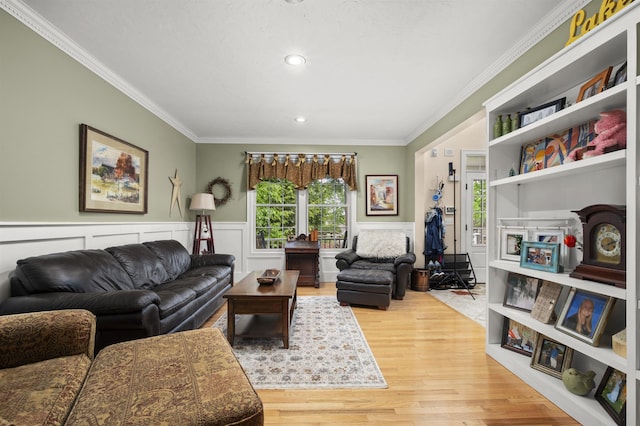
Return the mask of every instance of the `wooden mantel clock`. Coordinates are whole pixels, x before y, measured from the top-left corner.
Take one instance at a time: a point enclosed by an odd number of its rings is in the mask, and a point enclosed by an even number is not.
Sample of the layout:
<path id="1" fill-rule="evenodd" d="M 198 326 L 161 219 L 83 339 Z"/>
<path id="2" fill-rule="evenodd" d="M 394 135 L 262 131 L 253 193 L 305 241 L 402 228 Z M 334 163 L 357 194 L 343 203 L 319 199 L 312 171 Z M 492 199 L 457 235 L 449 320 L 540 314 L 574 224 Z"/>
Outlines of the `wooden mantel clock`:
<path id="1" fill-rule="evenodd" d="M 576 278 L 595 281 L 626 288 L 626 206 L 620 206 L 604 204 L 598 204 L 589 206 L 574 212 L 578 214 L 583 226 L 583 260 L 569 276 Z"/>

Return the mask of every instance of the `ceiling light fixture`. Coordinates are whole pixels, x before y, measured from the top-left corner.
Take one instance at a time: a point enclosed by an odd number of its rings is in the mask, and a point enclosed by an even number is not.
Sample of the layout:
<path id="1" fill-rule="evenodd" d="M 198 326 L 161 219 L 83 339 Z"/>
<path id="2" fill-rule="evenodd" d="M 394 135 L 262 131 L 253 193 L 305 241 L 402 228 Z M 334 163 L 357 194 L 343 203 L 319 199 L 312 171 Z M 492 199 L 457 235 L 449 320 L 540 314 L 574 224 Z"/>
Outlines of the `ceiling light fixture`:
<path id="1" fill-rule="evenodd" d="M 297 4 L 302 2 L 304 0 L 284 0 L 288 3 L 293 4 Z"/>
<path id="2" fill-rule="evenodd" d="M 297 116 L 299 117 L 295 117 L 294 120 L 295 121 L 298 123 L 304 123 L 306 120 L 306 118 L 302 116 Z"/>
<path id="3" fill-rule="evenodd" d="M 295 66 L 302 65 L 306 62 L 306 58 L 300 55 L 294 54 L 293 55 L 289 55 L 284 58 L 285 63 L 289 65 Z"/>

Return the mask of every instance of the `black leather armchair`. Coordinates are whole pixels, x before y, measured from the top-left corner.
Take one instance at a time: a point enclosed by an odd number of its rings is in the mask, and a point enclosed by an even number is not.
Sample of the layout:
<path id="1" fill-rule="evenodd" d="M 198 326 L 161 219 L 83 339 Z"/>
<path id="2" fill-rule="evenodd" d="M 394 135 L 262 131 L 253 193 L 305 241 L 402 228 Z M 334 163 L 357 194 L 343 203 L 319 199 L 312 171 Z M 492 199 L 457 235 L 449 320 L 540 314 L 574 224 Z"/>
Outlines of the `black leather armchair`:
<path id="1" fill-rule="evenodd" d="M 374 271 L 379 270 L 387 271 L 391 272 L 393 276 L 392 291 L 392 298 L 402 300 L 410 283 L 411 276 L 416 258 L 415 254 L 410 250 L 410 239 L 406 236 L 406 253 L 395 257 L 360 257 L 357 253 L 357 244 L 358 236 L 354 236 L 353 241 L 352 248 L 339 253 L 334 257 L 337 259 L 336 265 L 340 271 L 351 269 Z"/>

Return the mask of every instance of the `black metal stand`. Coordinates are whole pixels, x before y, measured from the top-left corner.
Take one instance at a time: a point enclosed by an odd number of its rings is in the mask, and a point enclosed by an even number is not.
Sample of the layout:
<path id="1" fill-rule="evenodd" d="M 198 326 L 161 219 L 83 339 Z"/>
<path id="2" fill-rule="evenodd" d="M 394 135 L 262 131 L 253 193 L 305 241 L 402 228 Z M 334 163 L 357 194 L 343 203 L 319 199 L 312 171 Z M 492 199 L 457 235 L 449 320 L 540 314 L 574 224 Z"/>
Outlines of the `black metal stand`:
<path id="1" fill-rule="evenodd" d="M 453 180 L 454 186 L 453 185 L 454 207 L 454 259 L 453 272 L 447 277 L 445 282 L 450 283 L 452 282 L 456 284 L 458 288 L 465 288 L 474 301 L 475 298 L 470 290 L 467 282 L 462 279 L 457 270 L 457 257 L 456 220 L 457 211 L 456 194 L 456 170 L 452 168 L 454 167 L 450 161 L 449 166 L 449 176 L 453 176 Z M 459 284 L 463 284 L 460 286 Z"/>

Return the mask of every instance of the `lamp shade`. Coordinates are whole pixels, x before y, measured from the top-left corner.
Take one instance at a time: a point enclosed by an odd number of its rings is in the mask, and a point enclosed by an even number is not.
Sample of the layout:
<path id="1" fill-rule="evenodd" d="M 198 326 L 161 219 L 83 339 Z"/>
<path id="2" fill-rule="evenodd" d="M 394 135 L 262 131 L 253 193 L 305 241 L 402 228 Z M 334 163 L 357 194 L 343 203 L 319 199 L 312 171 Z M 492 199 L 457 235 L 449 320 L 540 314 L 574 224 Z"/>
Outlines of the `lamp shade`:
<path id="1" fill-rule="evenodd" d="M 190 205 L 190 210 L 216 210 L 213 194 L 207 193 L 198 193 L 193 195 Z"/>

